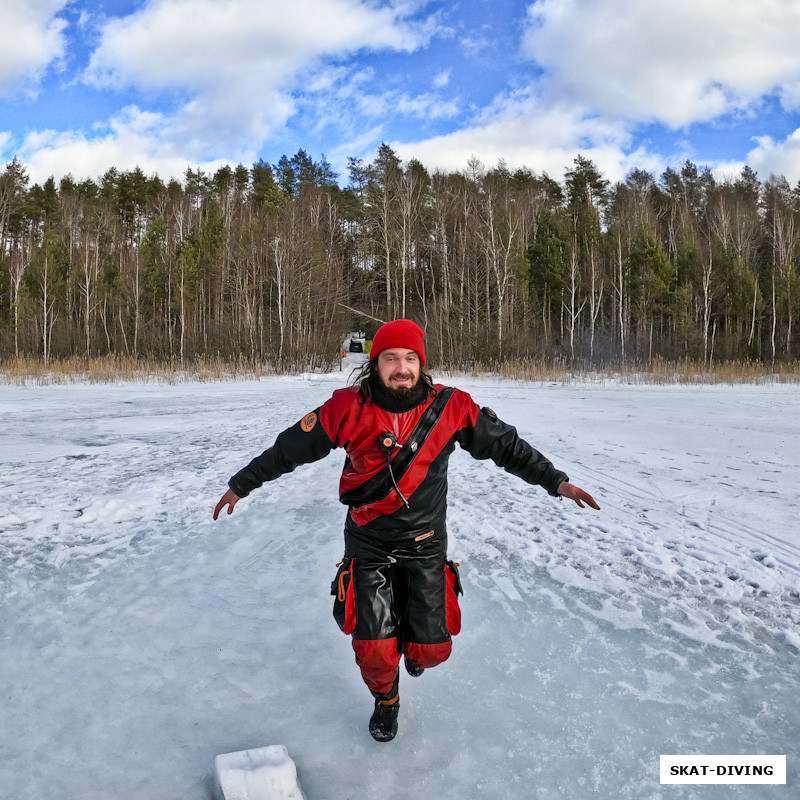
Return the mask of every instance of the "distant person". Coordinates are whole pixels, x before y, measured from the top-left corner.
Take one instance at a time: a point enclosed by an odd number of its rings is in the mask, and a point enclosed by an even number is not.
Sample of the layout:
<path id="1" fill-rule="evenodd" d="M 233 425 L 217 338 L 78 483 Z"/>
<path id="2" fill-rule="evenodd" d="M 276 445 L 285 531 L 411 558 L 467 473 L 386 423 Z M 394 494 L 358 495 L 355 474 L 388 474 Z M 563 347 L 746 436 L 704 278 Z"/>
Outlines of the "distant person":
<path id="1" fill-rule="evenodd" d="M 264 483 L 294 470 L 299 465 L 321 459 L 337 447 L 343 447 L 348 455 L 340 481 L 340 501 L 348 506 L 344 532 L 345 556 L 332 589 L 336 594 L 334 613 L 344 632 L 352 634 L 352 644 L 363 679 L 376 701 L 368 729 L 376 741 L 392 741 L 398 730 L 400 657 L 409 675 L 418 676 L 449 658 L 452 636 L 461 629 L 457 595 L 461 590 L 456 564 L 447 560 L 446 504 L 448 460 L 457 443 L 476 459 L 488 459 L 531 484 L 541 485 L 553 496 L 564 497 L 599 510 L 597 503 L 488 408 L 480 409 L 466 392 L 433 383 L 427 372 L 423 331 L 411 320 L 401 319 L 382 325 L 374 336 L 369 359 L 359 371 L 353 386 L 335 391 L 330 399 L 277 436 L 276 443 L 230 479 L 229 488 L 214 509 L 215 521 L 224 507 L 230 515 L 239 499 Z"/>

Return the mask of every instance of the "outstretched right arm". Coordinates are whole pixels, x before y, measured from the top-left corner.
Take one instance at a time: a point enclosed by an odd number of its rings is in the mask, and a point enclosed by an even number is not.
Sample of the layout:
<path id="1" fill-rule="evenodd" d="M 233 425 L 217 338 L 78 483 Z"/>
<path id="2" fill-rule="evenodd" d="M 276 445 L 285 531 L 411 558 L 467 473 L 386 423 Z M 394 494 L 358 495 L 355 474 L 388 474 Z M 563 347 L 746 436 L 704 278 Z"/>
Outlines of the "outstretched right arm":
<path id="1" fill-rule="evenodd" d="M 230 515 L 233 511 L 234 507 L 240 498 L 239 496 L 234 493 L 230 488 L 227 491 L 220 500 L 214 510 L 213 519 L 216 521 L 223 508 L 227 505 L 228 509 L 227 514 Z"/>
<path id="2" fill-rule="evenodd" d="M 312 462 L 323 458 L 336 446 L 319 421 L 319 409 L 315 409 L 294 425 L 279 434 L 274 445 L 257 457 L 230 479 L 229 489 L 220 500 L 214 511 L 215 521 L 224 507 L 228 507 L 227 513 L 231 514 L 236 503 L 265 482 L 270 481 L 292 471 L 299 465 Z"/>

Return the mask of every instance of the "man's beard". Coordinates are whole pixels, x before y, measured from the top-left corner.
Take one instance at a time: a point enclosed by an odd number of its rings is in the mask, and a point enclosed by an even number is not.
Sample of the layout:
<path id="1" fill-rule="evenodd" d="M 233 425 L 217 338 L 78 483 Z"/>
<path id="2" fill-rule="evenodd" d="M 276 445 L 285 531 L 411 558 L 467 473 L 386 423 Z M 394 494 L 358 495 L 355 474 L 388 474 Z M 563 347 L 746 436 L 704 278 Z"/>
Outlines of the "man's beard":
<path id="1" fill-rule="evenodd" d="M 410 409 L 427 398 L 428 394 L 428 387 L 420 375 L 412 386 L 404 386 L 396 388 L 390 388 L 385 385 L 380 377 L 376 373 L 372 380 L 372 394 L 389 409 L 396 411 Z"/>
<path id="2" fill-rule="evenodd" d="M 392 385 L 385 387 L 390 396 L 398 398 L 407 398 L 419 392 L 420 382 L 419 376 L 418 375 L 415 381 L 411 386 L 400 386 L 396 388 L 391 386 Z M 407 376 L 392 376 L 392 378 L 399 377 L 402 379 Z M 408 379 L 414 380 L 414 376 L 408 376 Z"/>

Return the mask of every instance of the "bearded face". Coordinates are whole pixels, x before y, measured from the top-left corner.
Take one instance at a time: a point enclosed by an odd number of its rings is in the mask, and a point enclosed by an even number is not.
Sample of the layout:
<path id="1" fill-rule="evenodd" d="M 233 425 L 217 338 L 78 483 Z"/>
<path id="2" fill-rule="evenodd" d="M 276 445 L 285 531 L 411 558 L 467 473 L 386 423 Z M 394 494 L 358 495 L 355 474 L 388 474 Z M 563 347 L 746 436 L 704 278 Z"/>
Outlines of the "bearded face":
<path id="1" fill-rule="evenodd" d="M 378 373 L 384 388 L 402 395 L 407 395 L 419 384 L 421 371 L 421 364 L 418 354 L 413 350 L 398 348 L 381 351 L 378 357 Z"/>

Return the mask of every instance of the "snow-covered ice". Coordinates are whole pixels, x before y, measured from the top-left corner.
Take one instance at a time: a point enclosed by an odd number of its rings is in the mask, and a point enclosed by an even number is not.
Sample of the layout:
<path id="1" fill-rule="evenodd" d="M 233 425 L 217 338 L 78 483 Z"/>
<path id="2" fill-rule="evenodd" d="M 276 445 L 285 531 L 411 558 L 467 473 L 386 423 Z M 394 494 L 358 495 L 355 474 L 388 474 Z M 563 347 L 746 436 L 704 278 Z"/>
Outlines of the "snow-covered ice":
<path id="1" fill-rule="evenodd" d="M 280 377 L 251 382 L 0 387 L 0 698 L 0 795 L 18 800 L 205 800 L 213 795 L 215 755 L 283 742 L 293 758 L 307 799 L 431 798 L 549 800 L 559 798 L 788 798 L 796 796 L 800 769 L 800 386 L 630 386 L 614 383 L 554 385 L 467 378 L 451 380 L 498 413 L 598 499 L 603 511 L 581 510 L 457 450 L 450 470 L 450 556 L 461 563 L 463 627 L 450 661 L 418 679 L 401 678 L 400 733 L 392 744 L 375 744 L 366 728 L 373 701 L 361 682 L 350 646 L 331 618 L 330 582 L 342 552 L 343 508 L 336 498 L 341 451 L 260 489 L 214 524 L 210 515 L 230 475 L 345 380 L 339 372 L 326 376 Z M 786 786 L 660 786 L 659 754 L 787 754 Z"/>

